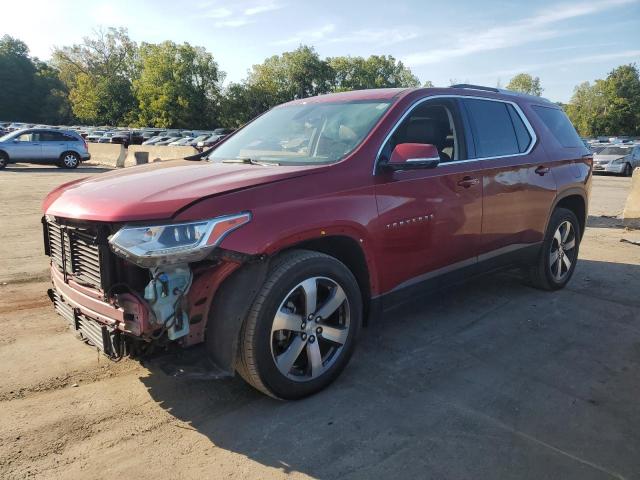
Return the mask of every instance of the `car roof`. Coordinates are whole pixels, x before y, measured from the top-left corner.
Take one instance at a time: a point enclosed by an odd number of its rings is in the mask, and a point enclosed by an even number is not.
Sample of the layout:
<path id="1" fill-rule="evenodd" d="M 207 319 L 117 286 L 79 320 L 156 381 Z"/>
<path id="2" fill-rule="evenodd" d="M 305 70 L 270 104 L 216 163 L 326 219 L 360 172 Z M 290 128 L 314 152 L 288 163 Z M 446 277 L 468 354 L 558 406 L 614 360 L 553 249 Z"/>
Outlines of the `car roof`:
<path id="1" fill-rule="evenodd" d="M 361 101 L 389 101 L 398 99 L 415 92 L 422 92 L 426 95 L 451 95 L 470 96 L 499 99 L 509 101 L 528 101 L 559 108 L 557 105 L 545 98 L 508 90 L 469 84 L 460 84 L 449 87 L 405 88 L 390 88 L 358 90 L 320 95 L 291 101 L 282 105 L 298 105 L 312 103 L 345 103 Z"/>

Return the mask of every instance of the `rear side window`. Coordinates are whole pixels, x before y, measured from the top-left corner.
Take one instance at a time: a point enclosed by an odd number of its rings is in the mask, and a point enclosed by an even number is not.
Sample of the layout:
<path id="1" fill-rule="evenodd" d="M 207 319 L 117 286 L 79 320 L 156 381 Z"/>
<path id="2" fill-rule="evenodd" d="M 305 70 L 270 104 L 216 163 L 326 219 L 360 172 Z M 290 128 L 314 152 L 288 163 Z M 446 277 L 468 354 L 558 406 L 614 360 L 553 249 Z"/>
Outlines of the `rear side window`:
<path id="1" fill-rule="evenodd" d="M 573 148 L 585 146 L 567 116 L 561 109 L 534 105 L 532 108 L 560 144 L 564 147 Z"/>
<path id="2" fill-rule="evenodd" d="M 478 157 L 495 157 L 518 154 L 526 151 L 531 141 L 530 135 L 520 117 L 512 106 L 503 102 L 497 101 L 473 99 L 465 99 L 464 101 L 469 115 L 474 136 L 474 140 Z"/>

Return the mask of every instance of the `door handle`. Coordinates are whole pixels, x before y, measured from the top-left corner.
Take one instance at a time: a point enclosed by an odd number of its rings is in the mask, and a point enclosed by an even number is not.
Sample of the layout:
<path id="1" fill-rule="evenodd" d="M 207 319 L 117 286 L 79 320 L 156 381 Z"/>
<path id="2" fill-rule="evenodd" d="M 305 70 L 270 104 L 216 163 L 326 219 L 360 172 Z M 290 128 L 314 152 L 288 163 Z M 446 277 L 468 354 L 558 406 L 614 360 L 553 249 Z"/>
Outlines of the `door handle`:
<path id="1" fill-rule="evenodd" d="M 540 167 L 536 168 L 535 173 L 541 176 L 543 176 L 551 171 L 549 167 L 542 166 L 538 166 Z"/>
<path id="2" fill-rule="evenodd" d="M 465 177 L 457 182 L 457 185 L 464 188 L 469 188 L 479 183 L 479 179 L 468 176 L 465 176 Z"/>

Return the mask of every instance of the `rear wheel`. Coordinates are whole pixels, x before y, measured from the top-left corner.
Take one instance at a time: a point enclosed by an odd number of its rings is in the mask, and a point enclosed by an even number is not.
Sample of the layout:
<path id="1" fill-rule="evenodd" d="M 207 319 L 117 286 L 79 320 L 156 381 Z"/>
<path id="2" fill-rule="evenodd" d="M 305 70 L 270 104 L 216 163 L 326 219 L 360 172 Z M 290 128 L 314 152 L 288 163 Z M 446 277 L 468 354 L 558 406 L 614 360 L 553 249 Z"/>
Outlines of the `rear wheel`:
<path id="1" fill-rule="evenodd" d="M 268 395 L 283 399 L 298 399 L 315 393 L 329 385 L 344 369 L 352 353 L 362 316 L 362 302 L 357 282 L 348 268 L 335 258 L 317 252 L 299 250 L 286 253 L 276 260 L 241 329 L 238 371 L 248 383 Z"/>
<path id="2" fill-rule="evenodd" d="M 2 152 L 0 152 L 0 169 L 5 169 L 8 164 L 8 157 L 6 153 Z"/>
<path id="3" fill-rule="evenodd" d="M 573 274 L 577 262 L 581 235 L 580 226 L 576 215 L 570 210 L 563 208 L 557 208 L 553 213 L 549 222 L 542 247 L 535 264 L 530 268 L 530 278 L 534 287 L 546 290 L 556 290 L 564 287 L 568 282 Z"/>
<path id="4" fill-rule="evenodd" d="M 66 152 L 62 154 L 57 165 L 62 168 L 73 169 L 77 168 L 80 163 L 80 158 L 78 154 L 74 152 Z"/>

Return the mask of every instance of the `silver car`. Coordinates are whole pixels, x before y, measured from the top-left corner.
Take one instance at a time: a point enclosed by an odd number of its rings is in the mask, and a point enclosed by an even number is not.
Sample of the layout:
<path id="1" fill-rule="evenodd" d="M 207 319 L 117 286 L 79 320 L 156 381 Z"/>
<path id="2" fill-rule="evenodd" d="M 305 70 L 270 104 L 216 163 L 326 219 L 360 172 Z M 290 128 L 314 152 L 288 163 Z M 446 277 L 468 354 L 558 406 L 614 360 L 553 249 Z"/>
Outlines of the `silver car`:
<path id="1" fill-rule="evenodd" d="M 90 159 L 87 145 L 84 139 L 76 132 L 50 129 L 27 129 L 12 132 L 0 138 L 0 169 L 5 168 L 8 164 L 20 162 L 25 163 L 54 164 L 60 167 L 72 169 L 77 167 L 82 162 Z"/>
<path id="2" fill-rule="evenodd" d="M 640 145 L 628 144 L 610 145 L 606 147 L 594 154 L 593 167 L 594 173 L 601 172 L 621 174 L 625 176 L 631 176 L 635 168 L 640 167 Z"/>

